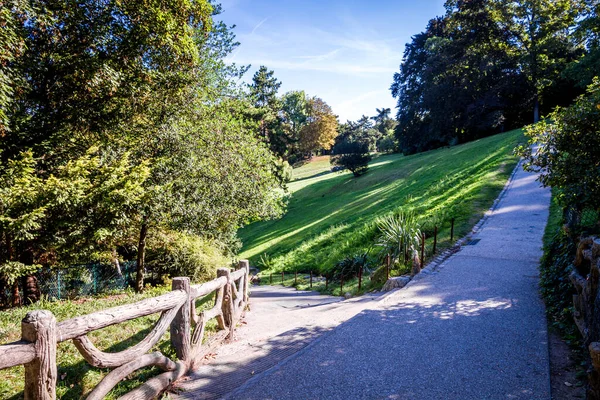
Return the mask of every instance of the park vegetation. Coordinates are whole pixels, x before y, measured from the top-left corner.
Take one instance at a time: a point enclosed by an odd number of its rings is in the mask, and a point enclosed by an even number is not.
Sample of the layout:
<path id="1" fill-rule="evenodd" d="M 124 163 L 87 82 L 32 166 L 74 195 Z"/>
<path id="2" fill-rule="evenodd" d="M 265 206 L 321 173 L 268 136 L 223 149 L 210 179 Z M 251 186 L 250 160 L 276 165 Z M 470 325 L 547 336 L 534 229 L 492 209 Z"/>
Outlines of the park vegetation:
<path id="1" fill-rule="evenodd" d="M 400 71 L 394 75 L 391 91 L 398 103 L 396 135 L 401 152 L 410 154 L 452 144 L 462 143 L 536 122 L 558 105 L 567 106 L 584 90 L 600 72 L 598 37 L 598 2 L 593 0 L 450 0 L 445 3 L 446 14 L 431 20 L 424 31 L 415 35 L 406 47 Z"/>
<path id="2" fill-rule="evenodd" d="M 251 221 L 280 216 L 285 206 L 282 178 L 276 173 L 281 162 L 258 135 L 258 122 L 246 116 L 253 97 L 235 83 L 247 67 L 226 64 L 224 58 L 238 45 L 230 28 L 212 19 L 221 9 L 210 1 L 151 2 L 39 1 L 16 0 L 3 3 L 0 12 L 0 164 L 0 281 L 13 289 L 12 303 L 19 304 L 19 276 L 32 274 L 37 268 L 101 261 L 117 263 L 124 258 L 137 260 L 136 291 L 143 290 L 145 264 L 170 263 L 174 273 L 184 273 L 197 278 L 212 275 L 214 267 L 233 256 L 239 247 L 236 230 Z M 316 104 L 311 118 L 319 120 L 323 107 Z M 198 261 L 193 268 L 189 260 Z"/>

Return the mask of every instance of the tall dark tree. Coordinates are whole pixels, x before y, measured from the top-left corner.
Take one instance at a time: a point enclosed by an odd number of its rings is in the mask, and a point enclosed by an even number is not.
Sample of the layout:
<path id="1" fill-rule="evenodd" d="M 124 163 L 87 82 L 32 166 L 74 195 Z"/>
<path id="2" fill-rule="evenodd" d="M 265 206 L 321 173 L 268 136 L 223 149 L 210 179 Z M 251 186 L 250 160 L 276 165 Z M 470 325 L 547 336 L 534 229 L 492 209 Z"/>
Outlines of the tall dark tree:
<path id="1" fill-rule="evenodd" d="M 446 4 L 447 15 L 431 20 L 425 31 L 415 36 L 406 48 L 400 72 L 395 74 L 391 89 L 398 102 L 396 134 L 402 151 L 408 153 L 426 150 L 447 144 L 460 143 L 528 123 L 532 119 L 522 111 L 533 108 L 535 119 L 539 118 L 541 101 L 547 99 L 546 110 L 561 102 L 570 101 L 576 94 L 571 91 L 561 73 L 567 63 L 581 51 L 571 39 L 569 33 L 582 9 L 580 0 L 525 0 L 521 1 L 483 0 L 448 0 Z"/>
<path id="2" fill-rule="evenodd" d="M 265 107 L 272 106 L 277 100 L 277 93 L 282 83 L 275 78 L 273 70 L 268 70 L 266 66 L 260 66 L 259 70 L 254 74 L 251 85 L 249 83 L 250 95 L 254 102 L 256 107 Z"/>
<path id="3" fill-rule="evenodd" d="M 571 37 L 571 31 L 576 27 L 578 18 L 584 10 L 584 2 L 580 0 L 514 0 L 510 5 L 514 21 L 506 21 L 506 25 L 511 31 L 520 56 L 521 66 L 533 90 L 533 122 L 538 122 L 540 118 L 540 103 L 545 89 L 556 83 L 567 64 L 577 57 L 577 47 Z"/>
<path id="4" fill-rule="evenodd" d="M 585 48 L 585 52 L 576 60 L 570 63 L 565 72 L 566 77 L 572 80 L 576 84 L 578 88 L 584 88 L 591 84 L 594 77 L 600 76 L 600 3 L 596 0 L 587 0 L 585 17 L 580 22 L 577 28 L 573 34 L 574 38 Z"/>

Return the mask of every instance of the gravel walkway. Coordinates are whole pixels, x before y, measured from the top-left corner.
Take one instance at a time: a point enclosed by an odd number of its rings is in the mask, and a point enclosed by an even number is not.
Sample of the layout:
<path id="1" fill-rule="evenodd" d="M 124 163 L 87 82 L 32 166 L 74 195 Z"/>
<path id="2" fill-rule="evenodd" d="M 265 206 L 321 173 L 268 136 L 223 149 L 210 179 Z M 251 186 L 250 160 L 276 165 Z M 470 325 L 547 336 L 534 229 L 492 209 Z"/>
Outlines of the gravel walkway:
<path id="1" fill-rule="evenodd" d="M 304 343 L 278 359 L 277 354 L 285 344 L 285 332 L 265 341 L 273 340 L 272 347 L 254 360 L 272 358 L 274 365 L 262 368 L 230 387 L 214 396 L 219 397 L 228 392 L 226 398 L 237 399 L 550 399 L 546 322 L 543 304 L 538 293 L 538 261 L 541 254 L 541 240 L 547 219 L 550 192 L 540 188 L 534 175 L 518 170 L 498 205 L 473 238 L 472 245 L 465 246 L 428 276 L 411 282 L 407 287 L 377 300 L 373 298 L 348 307 L 353 311 L 344 312 L 346 301 L 311 308 L 338 307 L 338 322 L 347 319 L 334 329 L 320 327 L 318 323 L 305 325 L 312 328 L 287 333 L 291 344 Z M 186 398 L 203 398 L 199 392 Z M 278 314 L 272 312 L 268 318 L 276 319 Z"/>

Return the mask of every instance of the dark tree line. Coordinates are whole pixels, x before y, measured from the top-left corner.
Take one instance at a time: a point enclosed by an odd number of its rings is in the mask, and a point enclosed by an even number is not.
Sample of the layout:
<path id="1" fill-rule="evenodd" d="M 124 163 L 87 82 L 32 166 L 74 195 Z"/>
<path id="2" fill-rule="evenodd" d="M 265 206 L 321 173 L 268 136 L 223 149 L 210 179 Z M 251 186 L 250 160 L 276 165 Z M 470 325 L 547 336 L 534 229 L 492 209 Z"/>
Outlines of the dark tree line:
<path id="1" fill-rule="evenodd" d="M 558 105 L 567 105 L 582 92 L 600 70 L 598 55 L 598 0 L 450 0 L 445 3 L 446 14 L 431 20 L 424 31 L 414 36 L 406 47 L 400 71 L 395 74 L 391 90 L 398 102 L 396 135 L 400 150 L 407 154 L 468 141 L 535 122 Z"/>

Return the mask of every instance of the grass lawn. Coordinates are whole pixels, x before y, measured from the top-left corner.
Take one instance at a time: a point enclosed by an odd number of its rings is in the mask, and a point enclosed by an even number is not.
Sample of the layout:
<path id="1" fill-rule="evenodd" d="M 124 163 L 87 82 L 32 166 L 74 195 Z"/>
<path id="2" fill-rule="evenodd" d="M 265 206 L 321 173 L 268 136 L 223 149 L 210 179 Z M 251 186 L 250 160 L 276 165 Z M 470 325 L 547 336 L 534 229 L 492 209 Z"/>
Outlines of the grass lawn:
<path id="1" fill-rule="evenodd" d="M 42 301 L 30 306 L 0 311 L 0 345 L 20 340 L 21 336 L 21 321 L 27 312 L 37 309 L 49 310 L 54 314 L 58 322 L 78 316 L 160 295 L 170 291 L 170 285 L 147 289 L 144 294 L 136 294 L 131 291 L 121 292 L 112 296 L 106 296 L 102 298 L 85 298 L 69 301 L 58 301 L 54 302 Z M 95 368 L 89 365 L 79 353 L 71 341 L 59 343 L 57 353 L 58 376 L 57 387 L 57 399 L 80 399 L 88 394 L 110 370 L 106 368 Z M 110 352 L 122 351 L 143 339 L 150 331 L 160 316 L 158 313 L 92 332 L 88 335 L 99 349 Z M 0 399 L 23 399 L 24 367 L 19 366 L 10 369 L 0 370 Z M 130 375 L 128 380 L 123 381 L 108 394 L 107 399 L 116 399 L 162 371 L 157 368 L 145 368 Z M 169 329 L 151 351 L 159 351 L 173 360 L 177 359 L 170 345 Z M 206 301 L 203 303 L 198 302 L 199 309 L 212 307 L 212 302 Z M 212 320 L 213 324 L 206 329 L 210 332 L 216 330 L 216 324 Z"/>
<path id="2" fill-rule="evenodd" d="M 456 218 L 455 239 L 465 235 L 491 205 L 503 187 L 518 160 L 513 154 L 514 147 L 524 140 L 521 129 L 453 147 L 440 149 L 406 157 L 398 154 L 380 156 L 372 161 L 366 175 L 355 179 L 350 172 L 329 172 L 328 159 L 322 158 L 294 170 L 294 179 L 289 185 L 291 197 L 286 215 L 280 219 L 252 224 L 239 231 L 243 244 L 241 258 L 249 258 L 252 264 L 261 266 L 269 271 L 327 271 L 342 259 L 371 249 L 370 254 L 375 255 L 379 249 L 371 247 L 377 235 L 376 218 L 399 209 L 413 209 L 423 221 L 434 221 L 439 226 L 438 249 L 450 247 L 450 219 Z M 432 240 L 428 239 L 426 249 L 431 254 Z"/>

